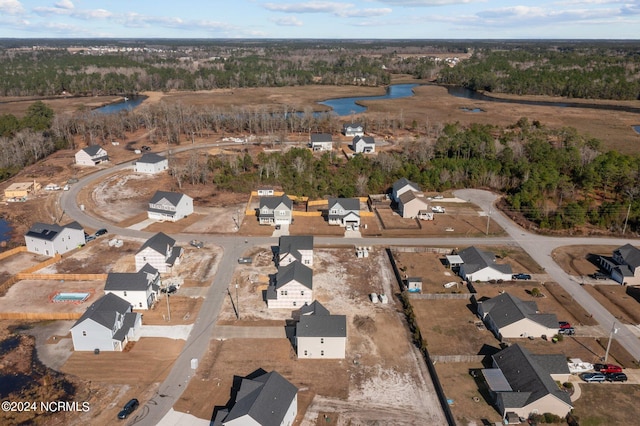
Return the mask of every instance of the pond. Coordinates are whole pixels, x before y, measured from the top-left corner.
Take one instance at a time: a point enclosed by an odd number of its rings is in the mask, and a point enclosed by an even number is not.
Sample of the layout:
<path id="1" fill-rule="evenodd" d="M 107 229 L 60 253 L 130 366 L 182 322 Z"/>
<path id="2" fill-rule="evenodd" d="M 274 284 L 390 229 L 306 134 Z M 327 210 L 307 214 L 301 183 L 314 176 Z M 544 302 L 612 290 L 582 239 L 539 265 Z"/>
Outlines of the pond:
<path id="1" fill-rule="evenodd" d="M 131 110 L 140 105 L 148 96 L 134 96 L 129 98 L 123 98 L 122 101 L 110 104 L 92 110 L 99 113 L 108 114 L 112 114 L 127 110 Z"/>
<path id="2" fill-rule="evenodd" d="M 318 103 L 332 108 L 334 113 L 340 116 L 345 116 L 365 112 L 367 108 L 356 103 L 360 101 L 373 100 L 396 99 L 414 96 L 413 95 L 413 88 L 419 85 L 417 84 L 396 84 L 388 87 L 385 95 L 362 97 L 353 97 L 329 99 Z"/>
<path id="3" fill-rule="evenodd" d="M 640 134 L 640 125 L 636 125 L 632 126 L 632 127 L 636 133 Z"/>
<path id="4" fill-rule="evenodd" d="M 0 219 L 0 242 L 7 241 L 9 241 L 11 237 L 11 233 L 12 229 L 7 221 L 1 218 Z"/>

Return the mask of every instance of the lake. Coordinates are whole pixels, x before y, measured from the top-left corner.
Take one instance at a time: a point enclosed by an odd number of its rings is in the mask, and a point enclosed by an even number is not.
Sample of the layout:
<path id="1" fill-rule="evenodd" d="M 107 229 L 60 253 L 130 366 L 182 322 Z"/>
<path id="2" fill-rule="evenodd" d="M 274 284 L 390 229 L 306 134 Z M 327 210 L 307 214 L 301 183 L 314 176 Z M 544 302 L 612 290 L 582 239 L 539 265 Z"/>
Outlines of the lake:
<path id="1" fill-rule="evenodd" d="M 1 218 L 0 219 L 0 242 L 7 241 L 9 241 L 11 237 L 11 232 L 12 230 L 7 221 Z"/>
<path id="2" fill-rule="evenodd" d="M 124 99 L 120 102 L 109 104 L 92 110 L 99 113 L 108 114 L 112 114 L 127 110 L 131 110 L 140 105 L 148 96 L 136 96 L 129 98 L 125 101 Z"/>
<path id="3" fill-rule="evenodd" d="M 359 101 L 373 100 L 394 99 L 409 97 L 413 96 L 413 88 L 419 85 L 417 84 L 396 84 L 388 87 L 385 95 L 376 96 L 339 98 L 329 99 L 318 103 L 332 108 L 333 112 L 340 116 L 345 116 L 365 112 L 367 108 L 356 103 Z"/>

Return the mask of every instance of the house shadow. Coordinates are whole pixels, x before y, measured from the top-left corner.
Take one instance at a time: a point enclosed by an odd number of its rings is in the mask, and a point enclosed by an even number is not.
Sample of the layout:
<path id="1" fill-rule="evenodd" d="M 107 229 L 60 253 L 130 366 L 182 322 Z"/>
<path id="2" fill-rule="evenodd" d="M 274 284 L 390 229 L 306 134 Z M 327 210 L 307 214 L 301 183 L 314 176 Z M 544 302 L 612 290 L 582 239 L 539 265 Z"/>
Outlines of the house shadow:
<path id="1" fill-rule="evenodd" d="M 587 261 L 597 267 L 599 272 L 608 272 L 603 269 L 602 269 L 600 261 L 601 258 L 611 262 L 613 262 L 613 260 L 611 256 L 605 256 L 592 253 L 588 253 L 585 257 Z"/>
<path id="2" fill-rule="evenodd" d="M 243 379 L 248 379 L 252 380 L 263 375 L 267 373 L 264 369 L 260 368 L 253 372 L 248 375 L 244 377 L 234 375 L 232 387 L 230 391 L 230 397 L 227 403 L 223 406 L 214 406 L 210 421 L 210 425 L 213 425 L 215 422 L 217 417 L 220 416 L 220 420 L 230 411 L 234 404 Z"/>
<path id="3" fill-rule="evenodd" d="M 627 286 L 626 290 L 626 294 L 631 297 L 637 302 L 640 303 L 640 287 L 631 286 Z"/>
<path id="4" fill-rule="evenodd" d="M 500 351 L 501 349 L 484 343 L 478 352 L 477 355 L 483 355 L 484 357 L 483 362 L 482 360 L 483 365 L 487 368 L 491 368 L 492 362 L 491 357 Z"/>

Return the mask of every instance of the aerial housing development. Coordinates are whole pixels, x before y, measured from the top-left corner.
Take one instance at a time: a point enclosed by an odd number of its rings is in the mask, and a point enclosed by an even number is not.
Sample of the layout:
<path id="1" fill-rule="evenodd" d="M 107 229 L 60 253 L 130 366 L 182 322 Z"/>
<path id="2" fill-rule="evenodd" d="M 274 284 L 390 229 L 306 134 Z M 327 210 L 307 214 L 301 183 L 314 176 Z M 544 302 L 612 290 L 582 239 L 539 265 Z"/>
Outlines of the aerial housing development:
<path id="1" fill-rule="evenodd" d="M 82 40 L 0 41 L 3 100 L 0 104 L 0 351 L 4 402 L 0 424 L 130 425 L 325 425 L 634 424 L 640 413 L 631 402 L 640 385 L 640 216 L 637 145 L 638 44 L 540 41 L 496 42 L 407 40 L 249 40 L 234 26 L 238 39 Z M 335 30 L 357 17 L 392 14 L 391 9 L 361 9 L 358 1 L 333 15 Z M 62 28 L 72 28 L 53 18 L 91 15 L 84 4 L 66 2 L 48 15 Z M 17 410 L 30 400 L 60 402 L 70 410 Z M 263 4 L 273 20 L 290 9 Z M 295 17 L 286 24 L 301 29 L 310 24 Z"/>

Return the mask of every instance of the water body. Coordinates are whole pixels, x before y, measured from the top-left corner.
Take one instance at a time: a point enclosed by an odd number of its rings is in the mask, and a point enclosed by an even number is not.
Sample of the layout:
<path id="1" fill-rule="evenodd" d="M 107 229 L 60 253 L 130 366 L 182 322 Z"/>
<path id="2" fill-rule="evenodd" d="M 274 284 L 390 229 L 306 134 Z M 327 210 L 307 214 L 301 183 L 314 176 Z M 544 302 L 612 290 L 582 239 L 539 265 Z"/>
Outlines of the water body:
<path id="1" fill-rule="evenodd" d="M 506 103 L 540 106 L 552 106 L 564 108 L 585 108 L 603 110 L 609 110 L 636 113 L 640 113 L 640 107 L 633 107 L 617 105 L 597 104 L 570 102 L 538 101 L 514 99 L 504 99 L 488 96 L 463 87 L 447 87 L 448 93 L 453 96 L 467 99 L 493 102 Z"/>
<path id="2" fill-rule="evenodd" d="M 11 237 L 11 233 L 12 229 L 7 221 L 1 218 L 0 219 L 0 242 L 7 241 L 9 241 Z"/>
<path id="3" fill-rule="evenodd" d="M 317 103 L 331 107 L 336 114 L 340 116 L 345 116 L 365 112 L 367 108 L 356 103 L 359 101 L 373 100 L 396 99 L 414 96 L 413 95 L 413 88 L 419 85 L 417 84 L 396 84 L 388 87 L 386 95 L 375 96 L 338 98 L 330 99 Z"/>
<path id="4" fill-rule="evenodd" d="M 635 130 L 633 131 L 636 131 L 639 135 L 640 133 L 640 125 L 635 125 L 631 127 Z"/>
<path id="5" fill-rule="evenodd" d="M 121 111 L 132 110 L 136 107 L 140 105 L 148 97 L 144 96 L 135 96 L 116 103 L 109 104 L 99 108 L 94 109 L 95 112 L 106 114 L 112 114 L 117 113 Z"/>

